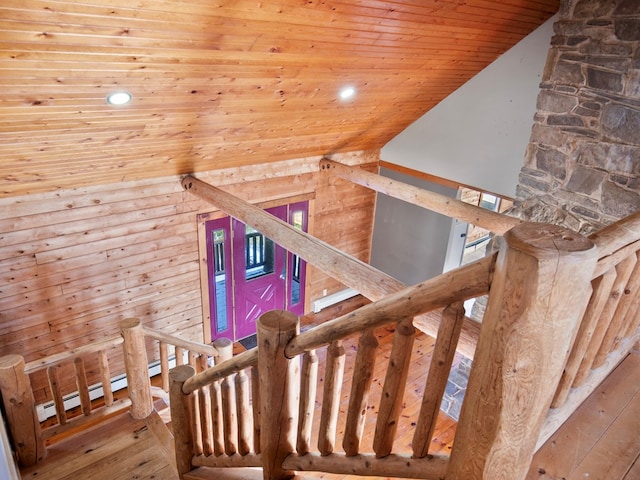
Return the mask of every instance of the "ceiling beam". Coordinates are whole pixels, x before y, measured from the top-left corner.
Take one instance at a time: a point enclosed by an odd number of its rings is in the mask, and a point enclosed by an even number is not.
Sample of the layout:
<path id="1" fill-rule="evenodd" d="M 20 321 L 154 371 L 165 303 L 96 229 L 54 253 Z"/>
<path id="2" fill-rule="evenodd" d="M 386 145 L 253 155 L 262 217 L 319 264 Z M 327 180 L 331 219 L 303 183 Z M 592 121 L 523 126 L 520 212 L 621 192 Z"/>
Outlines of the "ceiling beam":
<path id="1" fill-rule="evenodd" d="M 354 167 L 348 166 L 332 160 L 325 158 L 320 161 L 320 170 L 329 170 L 333 173 L 352 182 L 384 194 L 427 209 L 446 216 L 472 224 L 490 231 L 498 235 L 503 235 L 506 231 L 523 222 L 522 220 L 495 212 L 408 184 Z"/>

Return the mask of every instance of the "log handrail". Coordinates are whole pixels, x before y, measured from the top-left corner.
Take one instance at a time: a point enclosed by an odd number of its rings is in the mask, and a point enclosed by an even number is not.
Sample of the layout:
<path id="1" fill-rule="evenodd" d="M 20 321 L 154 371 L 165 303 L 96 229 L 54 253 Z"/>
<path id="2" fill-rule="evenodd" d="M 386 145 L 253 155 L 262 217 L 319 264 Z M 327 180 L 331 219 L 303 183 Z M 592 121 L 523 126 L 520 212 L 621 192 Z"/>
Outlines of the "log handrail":
<path id="1" fill-rule="evenodd" d="M 598 248 L 600 261 L 606 257 L 613 254 L 618 250 L 623 248 L 628 245 L 637 242 L 640 238 L 640 210 L 588 236 Z"/>
<path id="2" fill-rule="evenodd" d="M 525 222 L 517 218 L 495 212 L 455 199 L 386 177 L 368 172 L 362 169 L 345 165 L 327 158 L 323 158 L 320 163 L 320 170 L 329 170 L 333 173 L 352 182 L 390 196 L 430 210 L 440 214 L 472 224 L 490 231 L 496 234 L 501 235 L 517 225 Z"/>
<path id="3" fill-rule="evenodd" d="M 453 303 L 486 294 L 490 286 L 497 254 L 493 254 L 479 260 L 402 290 L 377 301 L 368 304 L 355 311 L 324 323 L 296 337 L 290 342 L 285 351 L 286 355 L 291 358 L 306 351 L 324 346 L 335 340 L 341 339 L 358 332 L 397 322 L 397 318 L 412 317 L 446 306 Z"/>
<path id="4" fill-rule="evenodd" d="M 36 371 L 56 365 L 63 362 L 68 361 L 80 356 L 99 352 L 113 347 L 123 343 L 123 339 L 119 334 L 102 341 L 85 345 L 52 355 L 36 360 L 31 361 L 26 363 L 25 368 L 25 373 L 30 374 Z"/>
<path id="5" fill-rule="evenodd" d="M 189 394 L 216 381 L 222 380 L 230 374 L 238 372 L 243 369 L 257 365 L 258 355 L 257 349 L 253 348 L 232 357 L 189 378 L 184 382 L 183 389 L 183 394 Z"/>
<path id="6" fill-rule="evenodd" d="M 143 326 L 143 332 L 145 336 L 169 344 L 173 345 L 198 354 L 210 356 L 214 358 L 218 356 L 218 350 L 213 346 L 183 339 L 177 336 Z"/>

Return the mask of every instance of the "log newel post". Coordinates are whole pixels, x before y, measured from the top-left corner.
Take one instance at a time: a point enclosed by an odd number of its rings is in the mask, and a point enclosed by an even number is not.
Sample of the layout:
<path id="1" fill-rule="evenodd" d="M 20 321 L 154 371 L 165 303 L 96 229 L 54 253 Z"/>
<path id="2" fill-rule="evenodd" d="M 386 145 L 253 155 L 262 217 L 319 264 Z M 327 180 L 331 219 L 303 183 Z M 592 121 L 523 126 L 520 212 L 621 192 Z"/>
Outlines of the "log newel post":
<path id="1" fill-rule="evenodd" d="M 539 224 L 522 224 L 505 233 L 505 245 L 499 253 L 490 293 L 453 448 L 447 480 L 521 480 L 525 478 L 534 453 L 539 431 L 550 406 L 579 323 L 581 314 L 591 293 L 591 279 L 597 259 L 597 251 L 592 241 L 562 227 Z"/>
<path id="2" fill-rule="evenodd" d="M 135 318 L 130 318 L 122 321 L 120 325 L 123 338 L 123 348 L 128 388 L 129 397 L 131 401 L 131 414 L 134 419 L 143 419 L 148 417 L 151 413 L 153 409 L 153 404 L 148 366 L 148 362 L 143 327 L 139 320 Z"/>
<path id="3" fill-rule="evenodd" d="M 292 312 L 274 310 L 266 313 L 260 317 L 257 323 L 258 355 L 258 365 L 260 381 L 261 423 L 261 450 L 264 480 L 282 480 L 292 477 L 295 472 L 283 469 L 282 464 L 284 459 L 295 450 L 300 386 L 300 361 L 298 357 L 291 359 L 286 357 L 284 351 L 287 343 L 299 333 L 299 320 Z"/>
<path id="4" fill-rule="evenodd" d="M 195 400 L 193 394 L 183 394 L 183 386 L 186 380 L 195 375 L 195 369 L 189 365 L 181 365 L 170 370 L 169 377 L 170 410 L 174 439 L 176 460 L 177 468 L 180 479 L 192 469 L 191 461 L 193 456 L 194 440 L 193 442 L 192 412 L 194 405 L 189 404 Z"/>
<path id="5" fill-rule="evenodd" d="M 23 356 L 12 354 L 0 358 L 0 393 L 2 398 L 9 431 L 13 441 L 18 462 L 21 467 L 32 466 L 45 458 L 46 451 L 35 407 L 35 403 L 30 381 L 25 372 L 25 362 Z"/>

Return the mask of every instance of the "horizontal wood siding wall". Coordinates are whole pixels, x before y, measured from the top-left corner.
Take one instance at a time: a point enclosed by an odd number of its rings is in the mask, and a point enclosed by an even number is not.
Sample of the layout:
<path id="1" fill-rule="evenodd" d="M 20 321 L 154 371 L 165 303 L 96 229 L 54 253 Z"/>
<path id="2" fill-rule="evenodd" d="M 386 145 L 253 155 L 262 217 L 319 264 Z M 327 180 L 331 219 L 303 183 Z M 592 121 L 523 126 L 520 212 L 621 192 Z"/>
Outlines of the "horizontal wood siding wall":
<path id="1" fill-rule="evenodd" d="M 0 354 L 19 353 L 29 361 L 76 347 L 118 333 L 120 320 L 137 316 L 147 326 L 179 335 L 185 339 L 203 341 L 197 225 L 196 214 L 216 210 L 203 201 L 183 191 L 178 175 L 141 182 L 133 182 L 0 199 Z M 197 176 L 251 202 L 261 202 L 315 192 L 314 205 L 318 218 L 312 221 L 312 231 L 324 240 L 361 258 L 368 259 L 373 216 L 374 194 L 365 194 L 343 181 L 329 187 L 318 170 L 319 156 L 244 168 L 214 171 Z M 340 285 L 310 269 L 308 298 L 317 298 L 324 290 L 337 291 Z M 377 168 L 378 151 L 338 155 L 335 159 L 351 164 L 369 164 L 367 168 Z M 46 378 L 43 374 L 33 376 L 32 381 L 38 403 L 50 397 Z M 120 349 L 109 351 L 113 374 L 123 371 Z M 71 370 L 60 373 L 65 393 L 75 390 Z M 88 363 L 87 370 L 92 379 L 97 378 L 98 366 Z M 150 349 L 150 360 L 158 354 Z"/>

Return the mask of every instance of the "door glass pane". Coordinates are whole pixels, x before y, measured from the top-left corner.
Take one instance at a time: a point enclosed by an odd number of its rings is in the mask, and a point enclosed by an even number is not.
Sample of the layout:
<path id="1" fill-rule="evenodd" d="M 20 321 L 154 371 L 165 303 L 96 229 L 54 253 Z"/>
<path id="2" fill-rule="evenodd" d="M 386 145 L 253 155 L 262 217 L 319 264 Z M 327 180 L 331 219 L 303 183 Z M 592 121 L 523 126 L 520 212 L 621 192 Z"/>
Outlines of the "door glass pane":
<path id="1" fill-rule="evenodd" d="M 248 225 L 245 225 L 245 278 L 247 280 L 273 273 L 274 269 L 275 245 L 273 241 L 260 233 Z"/>
<path id="2" fill-rule="evenodd" d="M 300 273 L 301 263 L 300 258 L 294 254 L 292 256 L 292 264 L 291 266 L 292 270 L 291 293 L 291 305 L 296 305 L 300 303 Z M 297 230 L 303 230 L 305 211 L 293 211 L 291 214 L 291 223 Z"/>
<path id="3" fill-rule="evenodd" d="M 227 285 L 225 271 L 224 246 L 225 246 L 225 229 L 212 230 L 212 237 L 214 249 L 213 256 L 214 261 L 215 281 L 216 329 L 217 333 L 224 332 L 229 328 L 229 324 L 227 316 Z"/>

